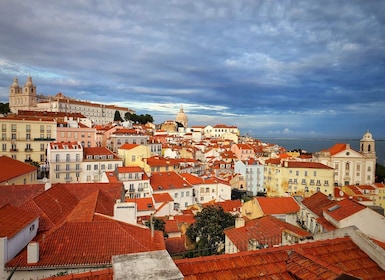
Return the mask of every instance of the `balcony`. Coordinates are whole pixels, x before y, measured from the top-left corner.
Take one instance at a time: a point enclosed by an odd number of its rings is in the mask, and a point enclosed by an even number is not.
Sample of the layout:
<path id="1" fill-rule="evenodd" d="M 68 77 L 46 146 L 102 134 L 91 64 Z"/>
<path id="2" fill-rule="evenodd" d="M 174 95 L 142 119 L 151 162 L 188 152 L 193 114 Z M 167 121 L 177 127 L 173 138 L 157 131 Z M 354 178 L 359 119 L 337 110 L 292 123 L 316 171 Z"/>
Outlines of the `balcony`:
<path id="1" fill-rule="evenodd" d="M 130 188 L 129 191 L 130 193 L 134 193 L 135 192 L 135 188 Z"/>
<path id="2" fill-rule="evenodd" d="M 25 152 L 32 152 L 34 150 L 31 148 L 25 148 Z"/>
<path id="3" fill-rule="evenodd" d="M 18 152 L 18 149 L 10 149 L 10 152 Z"/>

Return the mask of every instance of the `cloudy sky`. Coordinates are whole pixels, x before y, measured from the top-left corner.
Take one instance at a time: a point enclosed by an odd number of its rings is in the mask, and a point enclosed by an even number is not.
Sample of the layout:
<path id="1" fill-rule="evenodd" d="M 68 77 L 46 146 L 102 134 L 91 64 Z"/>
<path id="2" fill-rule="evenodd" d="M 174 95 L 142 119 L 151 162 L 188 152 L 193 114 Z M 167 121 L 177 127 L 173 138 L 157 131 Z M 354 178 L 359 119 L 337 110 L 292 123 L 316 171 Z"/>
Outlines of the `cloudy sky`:
<path id="1" fill-rule="evenodd" d="M 27 76 L 31 75 L 39 93 L 52 96 L 59 92 L 74 98 L 124 106 L 134 109 L 139 114 L 151 114 L 157 123 L 174 119 L 182 105 L 191 125 L 214 125 L 220 123 L 239 126 L 242 134 L 247 133 L 256 137 L 349 137 L 360 138 L 368 128 L 376 139 L 385 138 L 385 1 L 340 0 L 335 1 L 201 0 L 49 1 L 1 0 L 0 8 L 0 102 L 8 102 L 9 87 L 16 75 L 22 85 L 26 82 Z"/>

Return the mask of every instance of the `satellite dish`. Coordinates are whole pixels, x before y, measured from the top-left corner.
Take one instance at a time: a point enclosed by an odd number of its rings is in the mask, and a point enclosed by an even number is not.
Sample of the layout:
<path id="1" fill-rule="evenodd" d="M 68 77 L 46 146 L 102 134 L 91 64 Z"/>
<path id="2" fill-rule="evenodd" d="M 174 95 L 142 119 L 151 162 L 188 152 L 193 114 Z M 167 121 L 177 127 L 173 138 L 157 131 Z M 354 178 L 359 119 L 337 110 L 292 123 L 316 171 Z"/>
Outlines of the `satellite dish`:
<path id="1" fill-rule="evenodd" d="M 344 196 L 344 193 L 341 189 L 339 193 L 339 194 L 341 197 Z"/>

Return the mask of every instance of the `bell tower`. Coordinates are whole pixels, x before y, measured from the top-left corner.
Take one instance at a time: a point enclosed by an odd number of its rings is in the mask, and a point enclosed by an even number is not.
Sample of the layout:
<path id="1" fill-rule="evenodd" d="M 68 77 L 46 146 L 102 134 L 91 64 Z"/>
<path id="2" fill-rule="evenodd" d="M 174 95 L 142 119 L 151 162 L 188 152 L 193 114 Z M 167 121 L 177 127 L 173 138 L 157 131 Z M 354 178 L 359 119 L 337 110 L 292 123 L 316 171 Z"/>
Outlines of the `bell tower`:
<path id="1" fill-rule="evenodd" d="M 368 157 L 376 157 L 375 146 L 375 141 L 372 136 L 372 135 L 368 130 L 363 136 L 361 140 L 360 141 L 360 152 Z"/>

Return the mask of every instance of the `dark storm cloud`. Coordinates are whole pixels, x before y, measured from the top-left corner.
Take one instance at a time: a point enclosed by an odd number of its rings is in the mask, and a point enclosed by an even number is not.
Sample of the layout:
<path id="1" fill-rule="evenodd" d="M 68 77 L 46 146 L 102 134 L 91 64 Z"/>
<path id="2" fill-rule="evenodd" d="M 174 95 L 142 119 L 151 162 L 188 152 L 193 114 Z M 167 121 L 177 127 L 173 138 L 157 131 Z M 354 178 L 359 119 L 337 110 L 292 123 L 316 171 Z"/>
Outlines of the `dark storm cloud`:
<path id="1" fill-rule="evenodd" d="M 40 92 L 51 95 L 61 91 L 67 96 L 100 102 L 111 102 L 136 109 L 140 113 L 152 113 L 157 122 L 174 118 L 182 104 L 192 125 L 224 123 L 238 125 L 242 130 L 259 135 L 277 136 L 281 135 L 346 136 L 360 137 L 369 127 L 375 136 L 385 137 L 385 132 L 381 129 L 384 116 L 385 94 L 384 74 L 385 4 L 381 1 L 187 1 L 37 1 L 6 0 L 0 2 L 0 29 L 2 41 L 0 45 L 0 99 L 7 102 L 8 88 L 15 75 L 22 84 L 30 73 Z"/>

